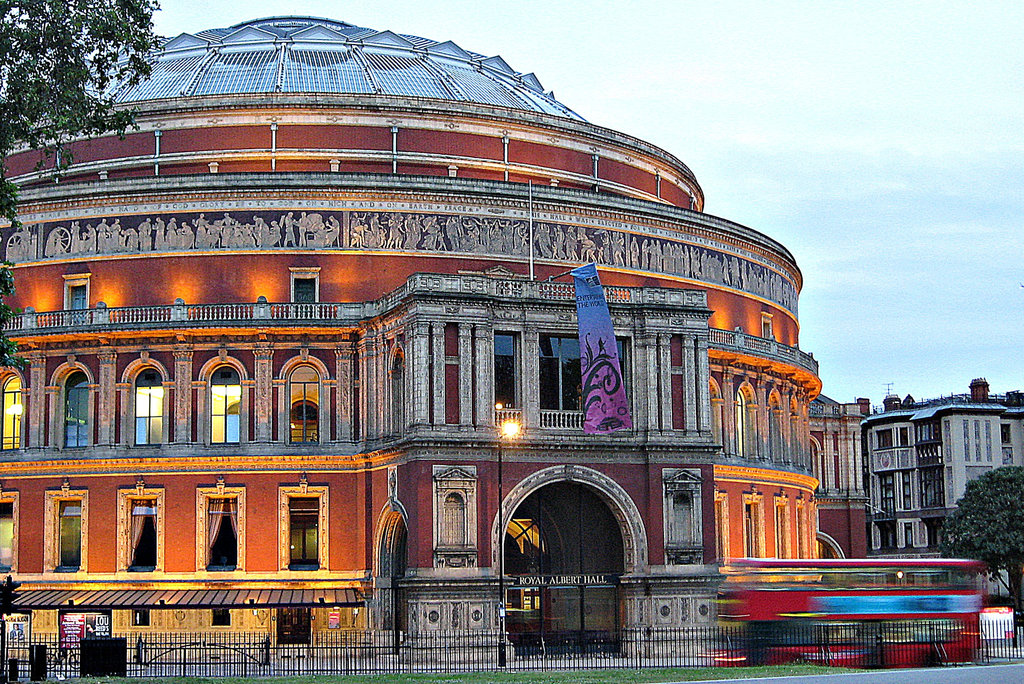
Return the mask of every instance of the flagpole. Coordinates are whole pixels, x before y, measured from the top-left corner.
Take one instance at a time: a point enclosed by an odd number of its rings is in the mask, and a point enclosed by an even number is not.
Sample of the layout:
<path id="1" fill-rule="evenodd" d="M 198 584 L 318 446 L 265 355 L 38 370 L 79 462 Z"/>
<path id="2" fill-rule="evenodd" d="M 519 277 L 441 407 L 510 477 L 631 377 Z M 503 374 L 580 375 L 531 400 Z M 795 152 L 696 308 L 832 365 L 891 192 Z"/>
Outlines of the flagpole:
<path id="1" fill-rule="evenodd" d="M 534 233 L 532 180 L 528 180 L 528 215 L 529 237 L 529 257 L 530 279 L 531 281 L 535 280 L 534 263 Z"/>

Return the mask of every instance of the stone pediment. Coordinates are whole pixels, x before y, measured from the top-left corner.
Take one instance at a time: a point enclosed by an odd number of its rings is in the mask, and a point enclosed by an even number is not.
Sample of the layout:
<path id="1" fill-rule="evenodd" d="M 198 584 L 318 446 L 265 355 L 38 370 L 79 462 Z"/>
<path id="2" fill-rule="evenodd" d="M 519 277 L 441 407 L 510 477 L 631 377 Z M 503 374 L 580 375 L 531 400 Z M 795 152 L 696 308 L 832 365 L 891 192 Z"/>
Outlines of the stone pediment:
<path id="1" fill-rule="evenodd" d="M 458 480 L 477 480 L 476 466 L 453 466 L 435 465 L 433 468 L 433 478 L 435 481 Z"/>
<path id="2" fill-rule="evenodd" d="M 666 488 L 671 490 L 692 489 L 699 489 L 703 482 L 700 471 L 696 469 L 672 468 L 667 468 L 663 470 L 663 482 Z"/>

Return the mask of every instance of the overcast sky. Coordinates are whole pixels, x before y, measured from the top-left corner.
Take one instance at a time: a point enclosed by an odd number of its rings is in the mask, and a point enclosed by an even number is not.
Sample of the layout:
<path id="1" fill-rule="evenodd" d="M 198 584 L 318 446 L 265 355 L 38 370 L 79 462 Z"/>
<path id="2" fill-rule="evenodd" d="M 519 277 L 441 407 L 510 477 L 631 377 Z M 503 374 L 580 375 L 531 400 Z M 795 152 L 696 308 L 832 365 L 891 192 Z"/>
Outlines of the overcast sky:
<path id="1" fill-rule="evenodd" d="M 279 14 L 322 16 L 372 28 L 453 41 L 468 50 L 503 57 L 517 71 L 536 73 L 545 88 L 592 123 L 629 133 L 674 153 L 694 171 L 706 195 L 706 212 L 738 222 L 781 240 L 797 258 L 805 280 L 800 299 L 801 347 L 818 358 L 825 394 L 844 402 L 863 395 L 880 404 L 889 382 L 896 394 L 924 398 L 965 391 L 972 377 L 987 377 L 995 393 L 1024 388 L 1024 271 L 1021 224 L 1024 213 L 1024 2 L 650 2 L 538 1 L 493 3 L 378 0 L 371 2 L 164 0 L 155 28 L 167 37 Z"/>

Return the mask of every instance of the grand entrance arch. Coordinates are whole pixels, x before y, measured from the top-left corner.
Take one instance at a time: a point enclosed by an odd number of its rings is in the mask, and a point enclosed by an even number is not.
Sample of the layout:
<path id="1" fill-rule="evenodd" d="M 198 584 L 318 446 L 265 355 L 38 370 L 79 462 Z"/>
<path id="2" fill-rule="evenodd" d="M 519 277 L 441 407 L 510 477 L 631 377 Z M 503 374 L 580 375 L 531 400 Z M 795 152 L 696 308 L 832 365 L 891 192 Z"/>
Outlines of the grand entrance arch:
<path id="1" fill-rule="evenodd" d="M 597 471 L 566 466 L 542 471 L 526 479 L 510 493 L 504 505 L 503 565 L 506 578 L 506 628 L 517 649 L 563 649 L 617 647 L 620 619 L 619 577 L 634 570 L 639 559 L 638 548 L 646 549 L 639 515 L 625 491 Z"/>

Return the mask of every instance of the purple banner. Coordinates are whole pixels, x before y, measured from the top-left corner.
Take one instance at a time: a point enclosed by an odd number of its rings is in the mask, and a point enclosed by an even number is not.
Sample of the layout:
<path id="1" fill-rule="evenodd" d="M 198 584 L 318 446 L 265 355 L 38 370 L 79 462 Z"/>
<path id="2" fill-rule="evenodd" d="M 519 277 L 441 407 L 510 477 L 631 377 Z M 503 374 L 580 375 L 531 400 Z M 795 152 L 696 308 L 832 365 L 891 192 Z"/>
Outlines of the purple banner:
<path id="1" fill-rule="evenodd" d="M 581 397 L 584 414 L 584 432 L 588 434 L 602 434 L 624 429 L 629 429 L 633 426 L 623 382 L 617 343 L 614 333 L 608 307 L 595 265 L 591 263 L 573 270 L 578 315 L 582 386 Z"/>

